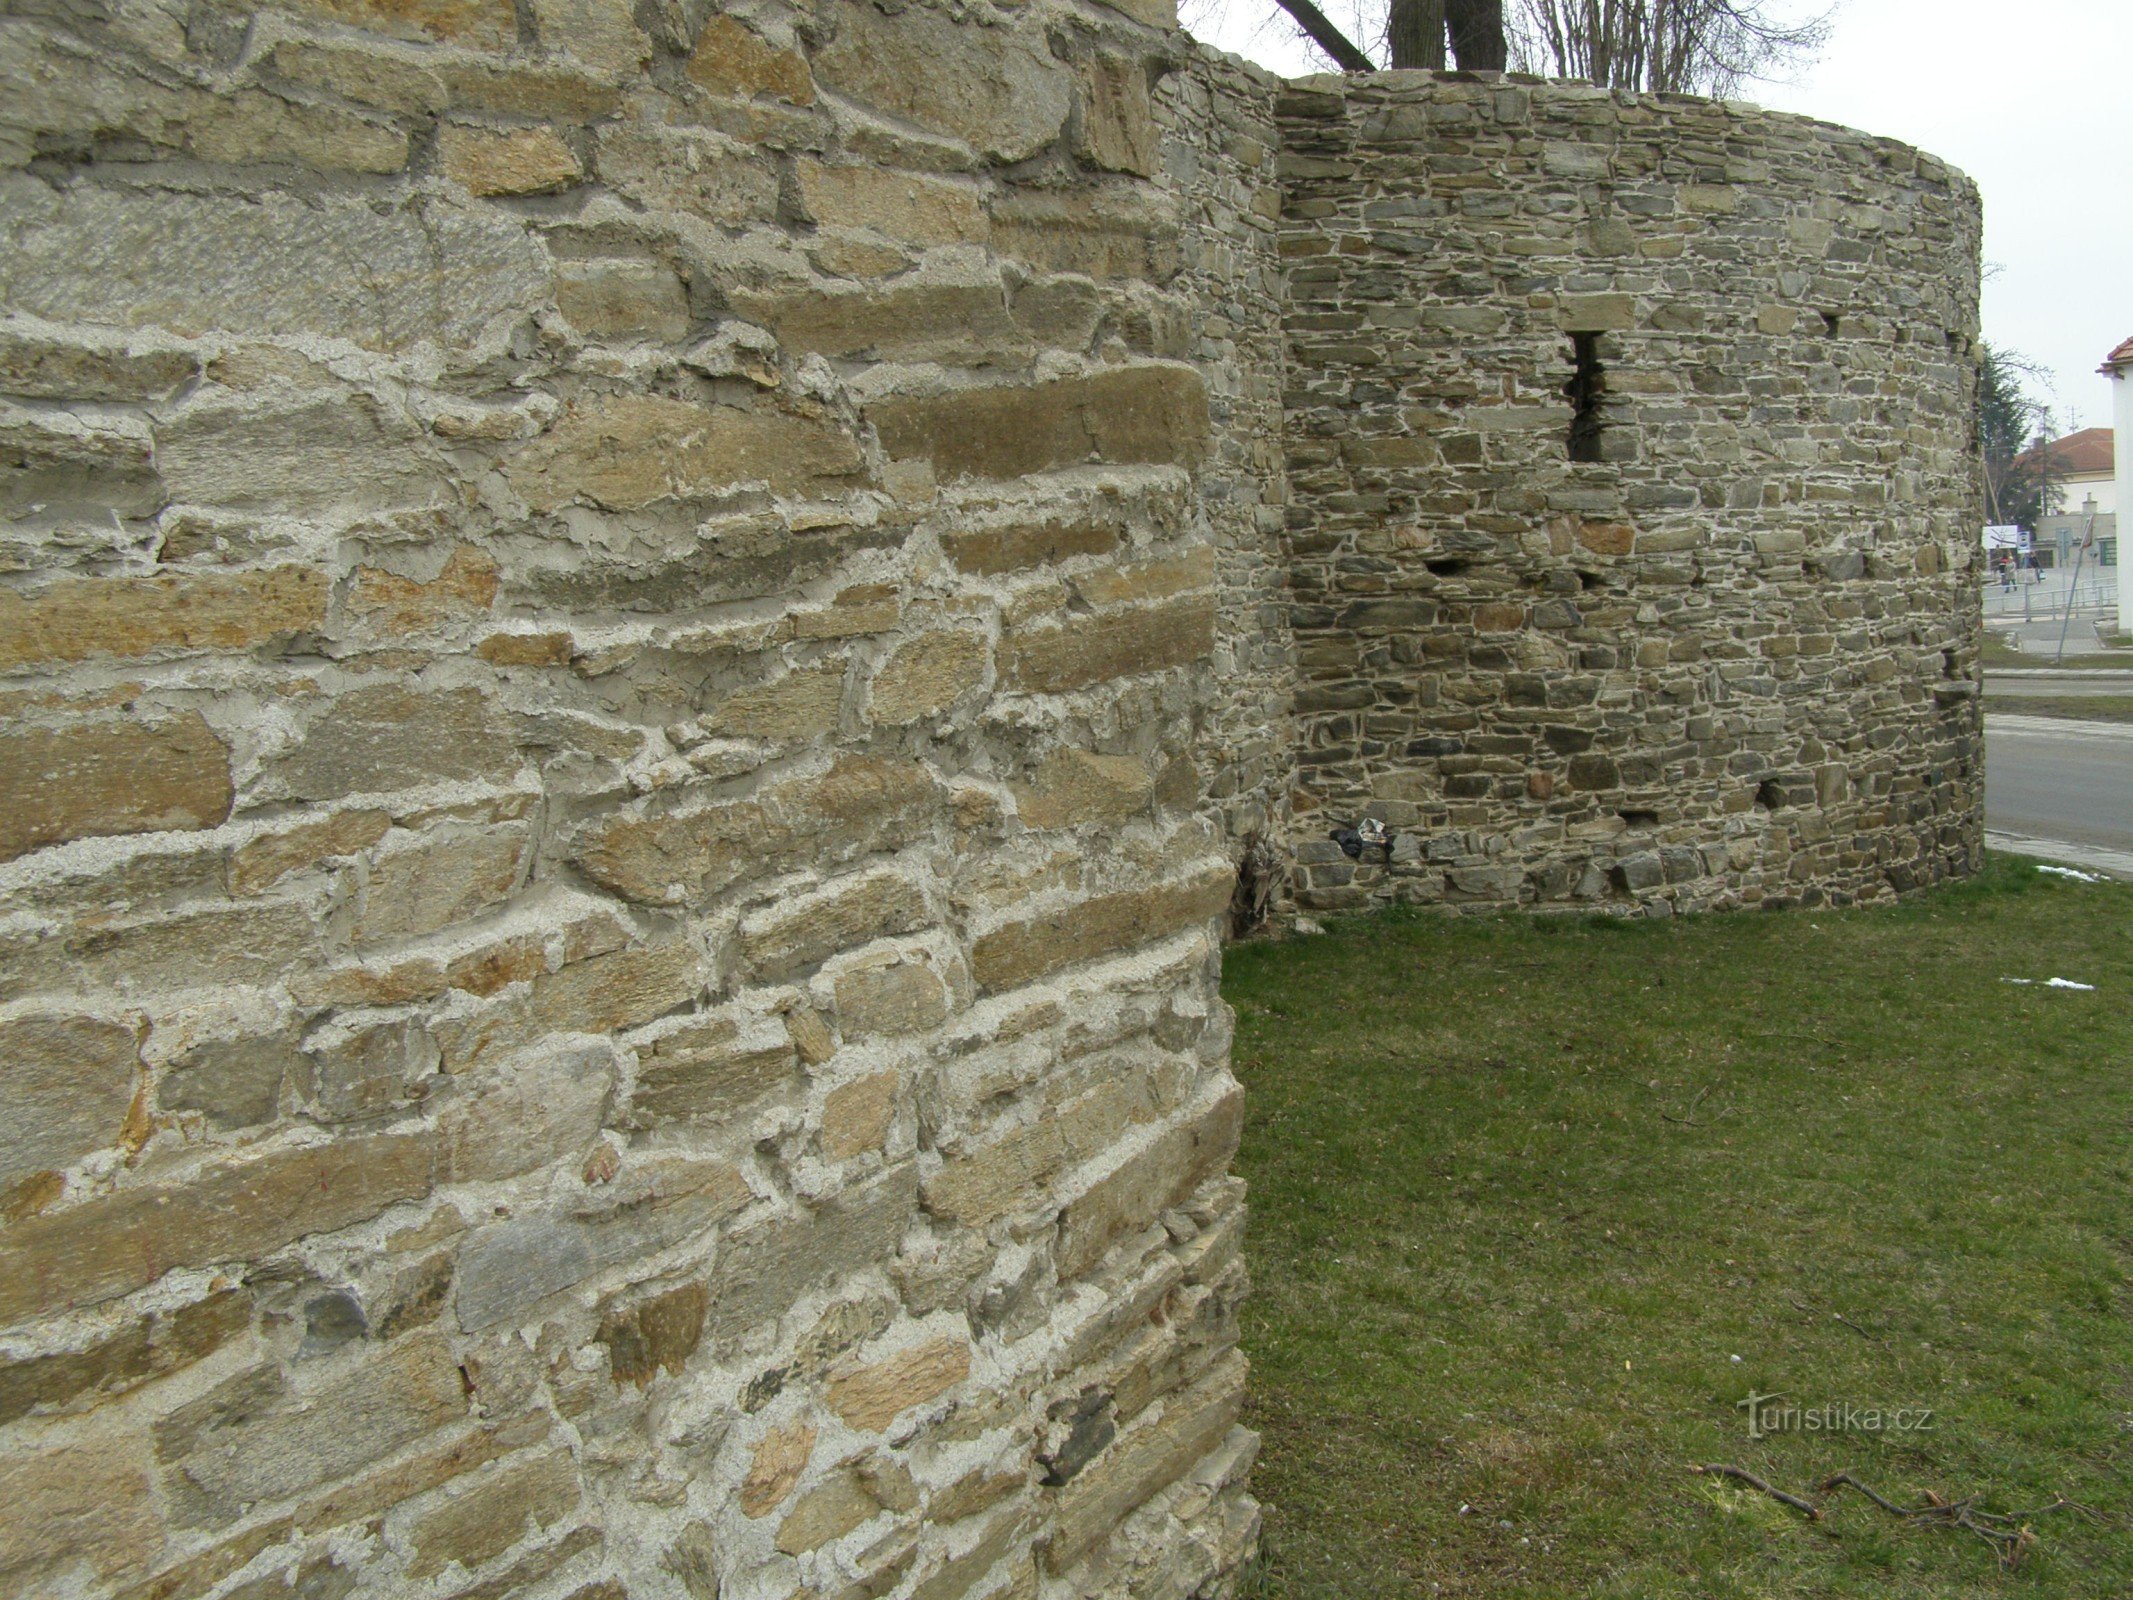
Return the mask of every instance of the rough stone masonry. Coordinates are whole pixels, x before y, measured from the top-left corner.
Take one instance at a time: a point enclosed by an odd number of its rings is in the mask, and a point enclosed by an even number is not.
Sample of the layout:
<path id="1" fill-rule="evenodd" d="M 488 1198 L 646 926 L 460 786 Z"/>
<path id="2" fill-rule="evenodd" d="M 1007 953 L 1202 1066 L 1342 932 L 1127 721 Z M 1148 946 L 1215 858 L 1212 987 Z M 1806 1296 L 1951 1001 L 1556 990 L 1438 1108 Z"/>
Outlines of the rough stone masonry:
<path id="1" fill-rule="evenodd" d="M 1968 185 L 1902 147 L 1741 109 L 1409 74 L 1289 87 L 1185 40 L 1165 0 L 964 5 L 592 0 L 108 0 L 0 19 L 0 1085 L 0 1592 L 153 1600 L 957 1600 L 1225 1594 L 1256 1533 L 1236 1331 L 1243 1207 L 1218 944 L 1249 855 L 1252 902 L 1416 898 L 1642 909 L 1883 892 L 1966 866 L 1976 850 L 1975 581 L 1966 440 L 1977 226 Z M 1325 824 L 1371 808 L 1400 830 L 1391 864 L 1328 857 Z"/>
<path id="2" fill-rule="evenodd" d="M 1586 908 L 1630 913 L 1869 900 L 1975 869 L 1983 841 L 1977 528 L 1983 524 L 1973 418 L 1979 211 L 1969 180 L 1908 146 L 1746 106 L 1519 82 L 1448 82 L 1391 74 L 1301 82 L 1282 93 L 1289 571 L 1296 673 L 1293 834 L 1303 903 L 1343 907 L 1392 898 L 1462 907 Z M 1352 864 L 1326 835 L 1365 814 L 1393 825 L 1394 845 Z"/>

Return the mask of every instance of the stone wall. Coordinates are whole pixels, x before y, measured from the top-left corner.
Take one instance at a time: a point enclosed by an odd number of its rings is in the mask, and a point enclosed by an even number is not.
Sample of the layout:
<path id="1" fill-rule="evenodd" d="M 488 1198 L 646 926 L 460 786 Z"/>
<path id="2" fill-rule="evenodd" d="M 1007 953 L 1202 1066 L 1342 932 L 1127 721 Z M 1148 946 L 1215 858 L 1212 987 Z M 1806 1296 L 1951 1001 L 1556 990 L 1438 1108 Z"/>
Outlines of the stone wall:
<path id="1" fill-rule="evenodd" d="M 1243 1210 L 1218 939 L 1286 892 L 1315 907 L 1385 898 L 1650 909 L 1876 894 L 1967 867 L 1978 848 L 1970 395 L 1977 213 L 1967 184 L 1902 147 L 1738 108 L 1414 74 L 1285 86 L 1182 38 L 1164 0 L 956 6 L 599 0 L 119 0 L 1 22 L 0 477 L 0 1590 L 135 1599 L 974 1600 L 1223 1594 L 1255 1532 L 1236 1334 Z M 1391 863 L 1350 866 L 1323 833 L 1368 812 L 1399 829 Z M 1588 360 L 1574 463 L 1571 350 Z"/>
<path id="2" fill-rule="evenodd" d="M 1383 900 L 1646 910 L 1875 898 L 1974 867 L 1981 846 L 1982 762 L 1977 675 L 1979 479 L 1971 452 L 1979 211 L 1970 182 L 1907 146 L 1748 106 L 1606 93 L 1583 85 L 1386 75 L 1304 81 L 1281 96 L 1291 370 L 1287 421 L 1298 737 L 1294 837 L 1304 906 L 1352 906 Z M 1394 825 L 1394 848 L 1353 865 L 1325 835 L 1365 814 Z M 1577 347 L 1599 368 L 1571 460 Z"/>
<path id="3" fill-rule="evenodd" d="M 1273 605 L 1279 490 L 1271 81 L 1191 53 L 1162 3 L 709 9 L 701 0 L 294 0 L 273 9 L 121 0 L 2 23 L 0 458 L 0 1071 L 0 1588 L 11 1594 L 763 1599 L 1212 1593 L 1253 1536 L 1235 1335 L 1242 1187 L 1225 1173 L 1239 1120 L 1216 957 L 1235 844 L 1279 812 L 1279 644 L 1217 622 L 1217 594 Z M 1213 815 L 1196 761 L 1232 771 Z"/>

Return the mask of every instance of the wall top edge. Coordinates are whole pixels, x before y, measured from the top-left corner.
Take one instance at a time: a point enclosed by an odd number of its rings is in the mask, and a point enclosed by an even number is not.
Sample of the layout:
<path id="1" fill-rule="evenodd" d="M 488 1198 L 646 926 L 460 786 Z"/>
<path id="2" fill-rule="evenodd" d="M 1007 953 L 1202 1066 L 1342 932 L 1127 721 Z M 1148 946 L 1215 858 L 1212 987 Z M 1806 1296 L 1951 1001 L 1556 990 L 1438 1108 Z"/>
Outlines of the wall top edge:
<path id="1" fill-rule="evenodd" d="M 1318 96 L 1344 103 L 1351 99 L 1377 104 L 1426 99 L 1450 86 L 1468 91 L 1507 88 L 1541 92 L 1558 103 L 1610 101 L 1618 106 L 1665 113 L 1709 109 L 1741 122 L 1786 125 L 1827 138 L 1860 143 L 1898 159 L 1909 158 L 1931 175 L 1976 192 L 1975 179 L 1949 161 L 1908 142 L 1806 114 L 1771 108 L 1749 99 L 1608 89 L 1580 79 L 1553 78 L 1533 73 L 1414 69 L 1386 69 L 1368 73 L 1327 72 L 1274 80 L 1291 95 Z M 1284 115 L 1297 115 L 1294 104 L 1283 107 Z M 1325 114 L 1339 114 L 1329 105 Z"/>

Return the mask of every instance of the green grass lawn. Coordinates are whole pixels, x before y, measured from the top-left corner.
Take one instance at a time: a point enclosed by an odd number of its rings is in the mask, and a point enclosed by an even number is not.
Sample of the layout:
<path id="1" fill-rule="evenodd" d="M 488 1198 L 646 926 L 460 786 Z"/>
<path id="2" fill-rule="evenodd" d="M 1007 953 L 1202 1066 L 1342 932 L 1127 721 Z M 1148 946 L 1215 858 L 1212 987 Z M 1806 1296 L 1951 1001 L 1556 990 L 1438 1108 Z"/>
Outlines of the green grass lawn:
<path id="1" fill-rule="evenodd" d="M 2133 696 L 2095 695 L 2051 696 L 2020 696 L 1987 694 L 1984 707 L 1989 714 L 2040 716 L 2064 719 L 2117 722 L 2133 722 Z"/>
<path id="2" fill-rule="evenodd" d="M 1245 1309 L 1267 1535 L 1246 1593 L 1299 1600 L 1428 1595 L 1663 1597 L 2133 1596 L 2133 886 L 2078 884 L 1998 856 L 1980 879 L 1891 908 L 1647 921 L 1390 915 L 1335 920 L 1326 936 L 1232 948 L 1225 987 L 1238 1012 L 1236 1067 L 1251 1093 L 1241 1169 L 1251 1181 L 1254 1292 Z M 1690 1474 L 1694 1463 L 1736 1463 L 1795 1493 L 1844 1468 L 1906 1506 L 1935 1493 L 2008 1512 L 2067 1496 L 2096 1510 L 2035 1518 L 2036 1544 L 2014 1573 L 1964 1530 L 1907 1525 L 1845 1491 L 1817 1524 L 1750 1489 Z M 1930 1429 L 1748 1434 L 1739 1402 L 1753 1390 L 1807 1405 L 1932 1409 Z M 2002 976 L 2080 979 L 2093 993 L 2008 985 Z"/>

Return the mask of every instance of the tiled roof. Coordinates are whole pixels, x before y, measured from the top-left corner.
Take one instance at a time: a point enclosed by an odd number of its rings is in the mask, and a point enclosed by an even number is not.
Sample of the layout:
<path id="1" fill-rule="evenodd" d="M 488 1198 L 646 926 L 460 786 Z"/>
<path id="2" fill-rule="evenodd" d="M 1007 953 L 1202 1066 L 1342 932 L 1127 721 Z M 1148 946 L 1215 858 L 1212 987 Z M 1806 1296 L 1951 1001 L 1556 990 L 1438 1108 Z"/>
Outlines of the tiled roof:
<path id="1" fill-rule="evenodd" d="M 2111 373 L 2122 367 L 2133 366 L 2133 337 L 2122 342 L 2108 355 L 2099 371 L 2106 373 Z"/>
<path id="2" fill-rule="evenodd" d="M 2097 427 L 2084 429 L 2051 442 L 2044 447 L 2052 457 L 2053 469 L 2059 475 L 2110 474 L 2114 469 L 2113 429 Z M 2033 448 L 2015 459 L 2018 465 L 2032 460 L 2038 452 Z"/>

